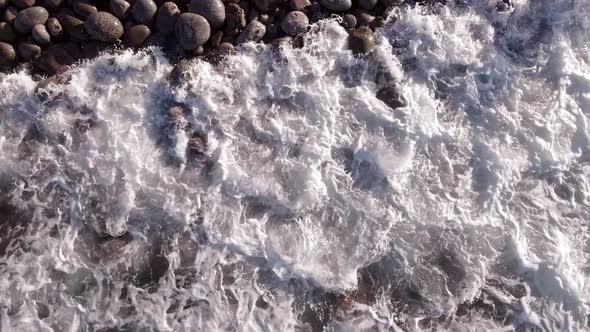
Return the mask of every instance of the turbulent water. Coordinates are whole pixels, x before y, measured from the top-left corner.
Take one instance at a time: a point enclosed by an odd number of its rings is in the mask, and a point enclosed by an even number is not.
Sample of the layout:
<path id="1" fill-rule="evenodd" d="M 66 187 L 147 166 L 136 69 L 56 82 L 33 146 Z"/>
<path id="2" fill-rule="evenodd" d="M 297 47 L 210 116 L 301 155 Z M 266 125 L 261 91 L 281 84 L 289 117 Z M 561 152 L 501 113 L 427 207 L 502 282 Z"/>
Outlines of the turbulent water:
<path id="1" fill-rule="evenodd" d="M 497 12 L 495 1 L 460 1 L 443 5 L 397 7 L 377 34 L 378 46 L 373 55 L 356 59 L 347 48 L 347 34 L 334 19 L 315 24 L 300 49 L 249 44 L 217 66 L 197 60 L 183 85 L 173 86 L 166 79 L 172 67 L 158 48 L 105 55 L 72 68 L 69 82 L 40 86 L 24 71 L 0 77 L 0 325 L 2 331 L 573 331 L 590 330 L 590 127 L 590 2 L 582 0 L 518 0 L 508 12 Z M 394 110 L 375 97 L 379 88 L 396 85 L 408 105 Z M 178 102 L 187 106 L 172 125 L 167 109 Z M 207 152 L 196 159 L 188 147 L 196 137 Z"/>

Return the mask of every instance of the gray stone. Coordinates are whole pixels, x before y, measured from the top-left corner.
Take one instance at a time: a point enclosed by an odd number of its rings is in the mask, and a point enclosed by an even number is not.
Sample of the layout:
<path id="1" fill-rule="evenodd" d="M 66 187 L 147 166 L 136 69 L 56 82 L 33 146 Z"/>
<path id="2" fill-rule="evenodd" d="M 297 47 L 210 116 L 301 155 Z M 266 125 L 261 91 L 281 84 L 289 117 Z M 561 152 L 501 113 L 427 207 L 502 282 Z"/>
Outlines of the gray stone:
<path id="1" fill-rule="evenodd" d="M 349 10 L 352 6 L 352 1 L 350 0 L 320 0 L 320 2 L 321 6 L 331 11 L 340 12 Z"/>
<path id="2" fill-rule="evenodd" d="M 90 36 L 94 39 L 99 41 L 110 42 L 116 41 L 118 39 L 123 35 L 124 29 L 122 24 L 117 17 L 107 12 L 97 12 L 90 15 L 87 19 L 84 25 L 86 30 Z"/>
<path id="3" fill-rule="evenodd" d="M 288 0 L 255 0 L 256 7 L 261 11 L 264 12 L 269 12 L 286 4 Z"/>
<path id="4" fill-rule="evenodd" d="M 16 7 L 20 9 L 30 8 L 30 7 L 34 6 L 35 2 L 35 0 L 11 0 L 12 4 Z"/>
<path id="5" fill-rule="evenodd" d="M 365 54 L 370 52 L 375 46 L 375 39 L 372 30 L 365 25 L 350 32 L 348 40 L 349 47 L 355 55 Z"/>
<path id="6" fill-rule="evenodd" d="M 14 30 L 10 24 L 5 22 L 0 22 L 0 42 L 13 43 L 16 39 L 16 34 Z"/>
<path id="7" fill-rule="evenodd" d="M 368 11 L 372 10 L 377 5 L 378 1 L 379 0 L 357 0 L 357 4 L 359 7 Z"/>
<path id="8" fill-rule="evenodd" d="M 383 102 L 388 106 L 393 109 L 408 106 L 404 99 L 397 90 L 394 86 L 390 86 L 381 89 L 377 92 L 376 97 Z"/>
<path id="9" fill-rule="evenodd" d="M 144 25 L 134 25 L 128 29 L 125 33 L 125 37 L 124 38 L 125 42 L 128 46 L 137 47 L 141 46 L 149 36 L 151 32 L 148 26 Z"/>
<path id="10" fill-rule="evenodd" d="M 51 38 L 45 26 L 40 24 L 33 26 L 32 33 L 32 37 L 34 41 L 38 44 L 42 46 L 47 46 L 51 42 Z"/>
<path id="11" fill-rule="evenodd" d="M 43 7 L 47 8 L 52 9 L 58 8 L 63 2 L 63 0 L 44 0 L 43 3 Z"/>
<path id="12" fill-rule="evenodd" d="M 17 45 L 17 52 L 20 58 L 26 61 L 29 61 L 37 57 L 41 54 L 41 47 L 32 43 L 28 42 L 22 42 Z"/>
<path id="13" fill-rule="evenodd" d="M 266 32 L 266 27 L 259 21 L 254 20 L 249 23 L 236 40 L 236 44 L 241 44 L 250 41 L 258 42 L 263 38 Z"/>
<path id="14" fill-rule="evenodd" d="M 75 13 L 81 17 L 84 18 L 88 17 L 91 14 L 97 12 L 97 9 L 90 1 L 86 0 L 74 0 L 72 7 Z"/>
<path id="15" fill-rule="evenodd" d="M 166 2 L 161 5 L 157 13 L 156 20 L 156 27 L 158 31 L 162 34 L 167 35 L 173 33 L 176 22 L 181 13 L 178 7 L 175 3 L 171 2 Z"/>
<path id="16" fill-rule="evenodd" d="M 237 30 L 245 28 L 246 24 L 246 18 L 245 11 L 238 5 L 232 3 L 232 4 L 227 5 L 226 10 L 226 29 L 232 31 Z"/>
<path id="17" fill-rule="evenodd" d="M 131 10 L 132 15 L 135 21 L 139 23 L 148 25 L 152 22 L 154 18 L 158 8 L 154 1 L 150 0 L 134 0 Z"/>
<path id="18" fill-rule="evenodd" d="M 9 23 L 13 23 L 15 20 L 19 10 L 14 7 L 10 6 L 6 8 L 2 14 L 2 20 L 5 22 Z"/>
<path id="19" fill-rule="evenodd" d="M 131 5 L 130 4 L 130 3 L 124 0 L 110 0 L 110 7 L 111 11 L 114 15 L 120 19 L 125 19 L 129 14 Z"/>
<path id="20" fill-rule="evenodd" d="M 189 12 L 195 13 L 200 15 L 206 18 L 210 25 L 214 29 L 220 29 L 223 25 L 225 21 L 226 16 L 225 7 L 221 0 L 191 0 L 189 7 Z"/>
<path id="21" fill-rule="evenodd" d="M 301 11 L 310 6 L 311 6 L 311 2 L 308 0 L 289 0 L 289 6 L 292 10 L 297 11 Z"/>
<path id="22" fill-rule="evenodd" d="M 62 27 L 60 23 L 57 19 L 52 17 L 53 18 L 49 18 L 46 24 L 46 27 L 50 37 L 55 38 L 61 38 L 63 35 L 63 31 Z"/>
<path id="23" fill-rule="evenodd" d="M 211 33 L 211 29 L 207 20 L 203 16 L 192 13 L 184 13 L 179 16 L 175 26 L 175 34 L 182 48 L 186 50 L 195 50 L 206 43 L 209 38 Z"/>
<path id="24" fill-rule="evenodd" d="M 61 9 L 57 15 L 57 18 L 62 27 L 64 32 L 72 39 L 78 41 L 86 41 L 89 37 L 84 26 L 84 21 L 83 21 L 76 17 L 72 10 L 66 9 Z"/>
<path id="25" fill-rule="evenodd" d="M 342 24 L 344 28 L 350 30 L 356 28 L 357 24 L 357 19 L 354 15 L 350 14 L 346 14 L 343 18 Z"/>
<path id="26" fill-rule="evenodd" d="M 16 53 L 13 46 L 9 44 L 4 42 L 0 42 L 0 65 L 8 65 L 13 64 L 16 60 Z"/>
<path id="27" fill-rule="evenodd" d="M 19 12 L 14 22 L 14 26 L 17 32 L 21 33 L 26 34 L 30 33 L 33 27 L 37 24 L 45 24 L 49 16 L 48 12 L 45 8 L 38 6 L 25 9 Z"/>
<path id="28" fill-rule="evenodd" d="M 309 24 L 309 20 L 307 16 L 303 12 L 297 11 L 292 11 L 286 15 L 283 19 L 281 23 L 281 28 L 285 34 L 293 36 L 302 33 L 306 32 Z"/>

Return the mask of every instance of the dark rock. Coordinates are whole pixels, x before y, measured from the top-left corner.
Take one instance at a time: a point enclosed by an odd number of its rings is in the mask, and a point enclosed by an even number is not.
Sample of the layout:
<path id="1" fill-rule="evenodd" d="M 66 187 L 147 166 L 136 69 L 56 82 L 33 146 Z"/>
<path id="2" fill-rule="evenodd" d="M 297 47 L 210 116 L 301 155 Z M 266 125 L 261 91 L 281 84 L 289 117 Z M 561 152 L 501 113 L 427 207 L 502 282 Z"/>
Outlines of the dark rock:
<path id="1" fill-rule="evenodd" d="M 149 261 L 146 265 L 143 270 L 139 272 L 134 281 L 137 286 L 145 288 L 151 286 L 158 284 L 159 280 L 165 275 L 168 270 L 169 266 L 169 262 L 165 256 L 159 255 L 155 255 L 150 257 Z"/>
<path id="2" fill-rule="evenodd" d="M 86 18 L 90 15 L 98 11 L 96 7 L 88 0 L 74 0 L 72 7 L 75 13 L 81 17 Z"/>
<path id="3" fill-rule="evenodd" d="M 62 47 L 60 47 L 64 45 L 51 45 L 48 49 L 37 58 L 33 63 L 34 66 L 40 70 L 50 75 L 60 74 L 66 71 L 68 66 L 74 63 L 75 59 Z"/>
<path id="4" fill-rule="evenodd" d="M 355 55 L 364 54 L 369 53 L 375 46 L 375 39 L 372 31 L 367 27 L 360 27 L 350 32 L 348 40 L 349 47 Z"/>
<path id="5" fill-rule="evenodd" d="M 280 28 L 275 24 L 268 24 L 266 28 L 266 33 L 264 37 L 263 41 L 268 43 L 273 41 L 273 40 L 282 36 L 283 35 Z"/>
<path id="6" fill-rule="evenodd" d="M 83 21 L 76 17 L 72 10 L 67 9 L 63 9 L 58 12 L 57 17 L 62 27 L 64 32 L 72 39 L 78 41 L 83 41 L 88 40 L 89 36 L 84 26 L 84 21 Z"/>
<path id="7" fill-rule="evenodd" d="M 51 38 L 45 26 L 40 24 L 33 26 L 32 33 L 32 37 L 35 42 L 42 46 L 46 46 L 51 42 Z"/>
<path id="8" fill-rule="evenodd" d="M 156 20 L 156 26 L 158 31 L 162 34 L 167 35 L 173 33 L 176 22 L 181 13 L 178 7 L 175 3 L 171 2 L 166 2 L 162 4 L 157 13 Z"/>
<path id="9" fill-rule="evenodd" d="M 3 9 L 7 7 L 9 2 L 9 0 L 0 0 L 0 9 Z"/>
<path id="10" fill-rule="evenodd" d="M 320 2 L 321 6 L 331 11 L 340 12 L 349 10 L 352 6 L 352 1 L 350 0 L 320 0 Z"/>
<path id="11" fill-rule="evenodd" d="M 297 11 L 302 11 L 310 6 L 311 6 L 311 2 L 308 0 L 289 0 L 289 6 L 292 10 Z"/>
<path id="12" fill-rule="evenodd" d="M 357 6 L 361 8 L 368 11 L 372 10 L 377 5 L 378 1 L 379 0 L 357 0 Z"/>
<path id="13" fill-rule="evenodd" d="M 16 34 L 14 30 L 10 24 L 5 22 L 0 22 L 0 41 L 2 42 L 11 43 L 15 41 L 16 39 Z"/>
<path id="14" fill-rule="evenodd" d="M 99 41 L 90 40 L 80 44 L 80 49 L 76 51 L 77 50 L 71 49 L 73 50 L 67 49 L 70 54 L 75 58 L 80 58 L 85 57 L 83 58 L 91 59 L 95 58 L 100 55 L 100 53 L 112 47 L 112 44 L 110 43 Z M 78 52 L 79 54 L 74 55 L 75 52 Z"/>
<path id="15" fill-rule="evenodd" d="M 361 10 L 356 10 L 354 14 L 357 20 L 357 25 L 362 27 L 363 26 L 369 26 L 374 19 L 374 16 L 373 16 L 365 11 Z"/>
<path id="16" fill-rule="evenodd" d="M 215 32 L 211 35 L 209 42 L 212 47 L 217 47 L 220 45 L 223 38 L 223 31 L 220 30 Z"/>
<path id="17" fill-rule="evenodd" d="M 245 28 L 246 24 L 246 19 L 244 10 L 239 6 L 235 4 L 229 4 L 226 8 L 226 29 L 237 30 Z"/>
<path id="18" fill-rule="evenodd" d="M 110 0 L 110 7 L 111 11 L 114 15 L 120 19 L 125 19 L 129 14 L 131 5 L 130 4 L 130 3 L 124 0 Z"/>
<path id="19" fill-rule="evenodd" d="M 258 21 L 266 25 L 268 25 L 269 24 L 271 20 L 269 15 L 265 13 L 258 15 Z"/>
<path id="20" fill-rule="evenodd" d="M 263 38 L 266 32 L 266 27 L 261 22 L 253 20 L 249 23 L 241 34 L 240 34 L 236 40 L 236 44 L 241 44 L 250 41 L 258 42 Z"/>
<path id="21" fill-rule="evenodd" d="M 32 43 L 28 42 L 22 42 L 17 45 L 17 52 L 20 58 L 26 61 L 29 61 L 36 58 L 37 57 L 41 54 L 41 47 Z"/>
<path id="22" fill-rule="evenodd" d="M 208 21 L 203 16 L 192 13 L 184 13 L 179 16 L 175 26 L 175 34 L 181 47 L 186 50 L 194 50 L 205 44 L 210 37 L 211 31 Z"/>
<path id="23" fill-rule="evenodd" d="M 63 0 L 44 0 L 43 3 L 43 7 L 50 9 L 55 9 L 59 7 L 63 2 Z"/>
<path id="24" fill-rule="evenodd" d="M 384 18 L 380 16 L 376 16 L 369 25 L 371 29 L 375 30 L 376 28 L 380 28 L 384 26 L 385 24 L 385 18 Z"/>
<path id="25" fill-rule="evenodd" d="M 46 9 L 40 6 L 36 6 L 25 9 L 19 12 L 14 22 L 14 26 L 17 32 L 24 34 L 30 33 L 33 27 L 37 24 L 45 24 L 45 23 L 49 17 L 49 15 Z"/>
<path id="26" fill-rule="evenodd" d="M 53 18 L 49 18 L 46 24 L 46 27 L 49 34 L 51 38 L 61 38 L 63 35 L 63 30 L 61 25 L 57 19 L 52 17 Z"/>
<path id="27" fill-rule="evenodd" d="M 177 63 L 173 68 L 170 73 L 168 79 L 173 86 L 177 86 L 187 82 L 190 78 L 190 70 L 192 66 L 193 62 L 191 59 L 183 59 Z"/>
<path id="28" fill-rule="evenodd" d="M 11 3 L 16 7 L 20 9 L 30 8 L 30 7 L 34 6 L 35 2 L 35 0 L 11 0 Z"/>
<path id="29" fill-rule="evenodd" d="M 113 42 L 120 38 L 123 34 L 124 30 L 123 26 L 117 17 L 107 12 L 97 12 L 90 15 L 87 19 L 84 25 L 86 30 L 91 37 L 96 40 L 100 41 L 109 42 Z"/>
<path id="30" fill-rule="evenodd" d="M 253 7 L 252 7 L 248 13 L 247 20 L 249 22 L 253 20 L 257 20 L 258 21 L 260 13 L 260 12 L 257 8 Z"/>
<path id="31" fill-rule="evenodd" d="M 148 26 L 144 25 L 135 25 L 128 29 L 125 33 L 125 42 L 128 46 L 137 47 L 142 45 L 149 36 L 151 32 Z"/>
<path id="32" fill-rule="evenodd" d="M 281 28 L 285 34 L 293 36 L 294 35 L 306 32 L 308 27 L 309 23 L 308 17 L 302 12 L 298 11 L 292 11 L 286 15 L 283 19 L 281 23 Z"/>
<path id="33" fill-rule="evenodd" d="M 260 11 L 265 12 L 269 12 L 286 4 L 288 2 L 285 0 L 255 0 L 256 6 Z"/>
<path id="34" fill-rule="evenodd" d="M 350 14 L 346 14 L 343 18 L 342 24 L 345 29 L 350 30 L 356 28 L 357 24 L 357 19 L 354 15 Z"/>
<path id="35" fill-rule="evenodd" d="M 308 11 L 310 22 L 314 23 L 317 22 L 322 19 L 323 15 L 322 13 L 322 9 L 321 5 L 317 2 L 315 2 L 309 7 Z"/>
<path id="36" fill-rule="evenodd" d="M 189 7 L 189 11 L 200 15 L 206 18 L 210 25 L 214 29 L 220 29 L 223 25 L 225 21 L 226 16 L 225 7 L 221 0 L 191 0 Z"/>
<path id="37" fill-rule="evenodd" d="M 376 97 L 383 102 L 388 106 L 393 109 L 407 106 L 405 102 L 402 97 L 394 86 L 390 86 L 381 89 L 377 92 Z"/>
<path id="38" fill-rule="evenodd" d="M 151 0 L 134 0 L 131 10 L 132 15 L 135 21 L 141 24 L 149 25 L 153 20 L 158 9 L 156 4 Z"/>
<path id="39" fill-rule="evenodd" d="M 187 144 L 187 155 L 191 156 L 198 159 L 203 159 L 206 157 L 206 153 L 208 148 L 208 140 L 206 134 L 196 131 L 192 135 Z"/>
<path id="40" fill-rule="evenodd" d="M 13 64 L 16 60 L 16 53 L 13 46 L 9 44 L 4 42 L 0 42 L 0 65 L 9 65 Z"/>
<path id="41" fill-rule="evenodd" d="M 15 20 L 18 13 L 18 9 L 14 8 L 16 7 L 8 6 L 4 11 L 2 15 L 2 20 L 5 22 L 9 23 L 13 23 Z"/>

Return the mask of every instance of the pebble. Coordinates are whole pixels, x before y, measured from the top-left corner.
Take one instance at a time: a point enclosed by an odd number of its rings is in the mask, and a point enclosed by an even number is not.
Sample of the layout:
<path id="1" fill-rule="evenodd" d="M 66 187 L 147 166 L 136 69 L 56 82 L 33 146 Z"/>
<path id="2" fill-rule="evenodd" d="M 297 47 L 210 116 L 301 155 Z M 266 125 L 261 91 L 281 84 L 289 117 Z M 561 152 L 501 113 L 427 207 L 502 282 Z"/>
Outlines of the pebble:
<path id="1" fill-rule="evenodd" d="M 74 12 L 78 15 L 83 18 L 87 18 L 89 15 L 98 11 L 97 9 L 90 1 L 86 0 L 74 0 L 72 7 L 73 7 Z"/>
<path id="2" fill-rule="evenodd" d="M 8 65 L 13 64 L 16 60 L 16 53 L 12 45 L 9 44 L 4 42 L 0 42 L 0 65 Z"/>
<path id="3" fill-rule="evenodd" d="M 46 27 L 50 37 L 55 38 L 61 38 L 63 35 L 63 30 L 61 25 L 57 19 L 53 17 L 49 18 L 46 24 Z"/>
<path id="4" fill-rule="evenodd" d="M 388 106 L 393 109 L 407 106 L 405 101 L 404 101 L 402 96 L 400 95 L 395 86 L 390 86 L 381 89 L 377 92 L 376 97 L 383 102 Z"/>
<path id="5" fill-rule="evenodd" d="M 198 14 L 206 18 L 210 25 L 214 29 L 220 29 L 223 25 L 225 21 L 226 17 L 226 10 L 224 5 L 221 0 L 191 0 L 189 7 L 189 12 L 193 13 Z"/>
<path id="6" fill-rule="evenodd" d="M 57 13 L 57 18 L 62 27 L 64 32 L 72 39 L 78 41 L 86 41 L 89 37 L 84 27 L 84 22 L 75 16 L 72 10 L 66 9 L 62 9 Z"/>
<path id="7" fill-rule="evenodd" d="M 144 25 L 134 25 L 125 32 L 125 39 L 124 37 L 125 42 L 128 46 L 137 47 L 141 46 L 149 36 L 151 32 L 148 26 Z"/>
<path id="8" fill-rule="evenodd" d="M 236 44 L 241 44 L 250 41 L 258 42 L 263 38 L 266 32 L 266 28 L 265 25 L 258 21 L 254 20 L 249 23 L 236 40 Z"/>
<path id="9" fill-rule="evenodd" d="M 15 41 L 16 39 L 16 34 L 14 30 L 10 24 L 5 22 L 0 22 L 0 42 L 11 43 Z"/>
<path id="10" fill-rule="evenodd" d="M 6 8 L 3 13 L 2 18 L 3 21 L 9 23 L 13 23 L 15 20 L 19 10 L 14 7 L 10 6 Z"/>
<path id="11" fill-rule="evenodd" d="M 17 45 L 17 52 L 19 56 L 19 57 L 26 61 L 29 61 L 37 57 L 41 54 L 41 47 L 32 43 L 28 42 L 22 42 Z"/>
<path id="12" fill-rule="evenodd" d="M 135 0 L 132 5 L 131 12 L 134 19 L 137 23 L 149 25 L 153 20 L 158 8 L 155 2 L 151 0 Z"/>
<path id="13" fill-rule="evenodd" d="M 30 33 L 33 27 L 37 24 L 45 24 L 49 16 L 48 12 L 45 8 L 38 6 L 25 9 L 19 12 L 14 22 L 14 26 L 17 32 L 24 34 Z"/>
<path id="14" fill-rule="evenodd" d="M 357 24 L 357 19 L 354 15 L 350 14 L 346 14 L 343 18 L 342 24 L 344 28 L 350 30 L 356 28 Z"/>
<path id="15" fill-rule="evenodd" d="M 320 2 L 321 6 L 329 10 L 337 12 L 347 11 L 347 10 L 351 9 L 352 5 L 352 1 L 350 0 L 320 0 Z"/>
<path id="16" fill-rule="evenodd" d="M 29 8 L 35 5 L 35 0 L 11 0 L 11 3 L 16 7 L 22 9 Z"/>
<path id="17" fill-rule="evenodd" d="M 311 6 L 311 2 L 308 0 L 289 0 L 289 6 L 292 10 L 297 11 L 301 11 Z"/>
<path id="18" fill-rule="evenodd" d="M 374 9 L 378 2 L 378 0 L 357 0 L 357 3 L 359 7 L 365 10 L 370 11 L 373 9 Z"/>
<path id="19" fill-rule="evenodd" d="M 110 7 L 111 11 L 114 15 L 120 19 L 125 19 L 129 14 L 131 5 L 130 4 L 130 3 L 124 0 L 110 0 Z"/>
<path id="20" fill-rule="evenodd" d="M 90 15 L 87 19 L 84 25 L 86 30 L 90 36 L 94 39 L 99 41 L 110 42 L 114 42 L 122 36 L 124 32 L 123 26 L 117 17 L 107 12 L 97 12 Z"/>
<path id="21" fill-rule="evenodd" d="M 349 47 L 355 55 L 364 54 L 369 53 L 375 46 L 375 39 L 372 30 L 367 27 L 363 26 L 350 32 L 348 40 Z"/>
<path id="22" fill-rule="evenodd" d="M 48 32 L 45 26 L 45 25 L 40 24 L 33 26 L 32 33 L 32 37 L 34 41 L 38 44 L 42 46 L 46 46 L 50 44 L 51 40 L 50 34 Z"/>
<path id="23" fill-rule="evenodd" d="M 286 15 L 283 19 L 281 23 L 281 28 L 285 34 L 292 36 L 302 33 L 306 32 L 309 24 L 309 20 L 307 16 L 303 12 L 299 11 L 292 11 Z"/>
<path id="24" fill-rule="evenodd" d="M 203 16 L 192 13 L 184 13 L 179 16 L 175 26 L 175 34 L 181 47 L 186 50 L 195 50 L 206 43 L 209 38 L 211 33 L 211 29 L 207 20 Z"/>
<path id="25" fill-rule="evenodd" d="M 176 22 L 181 13 L 177 5 L 173 2 L 166 2 L 161 5 L 157 13 L 156 20 L 156 27 L 159 32 L 165 35 L 173 33 Z"/>

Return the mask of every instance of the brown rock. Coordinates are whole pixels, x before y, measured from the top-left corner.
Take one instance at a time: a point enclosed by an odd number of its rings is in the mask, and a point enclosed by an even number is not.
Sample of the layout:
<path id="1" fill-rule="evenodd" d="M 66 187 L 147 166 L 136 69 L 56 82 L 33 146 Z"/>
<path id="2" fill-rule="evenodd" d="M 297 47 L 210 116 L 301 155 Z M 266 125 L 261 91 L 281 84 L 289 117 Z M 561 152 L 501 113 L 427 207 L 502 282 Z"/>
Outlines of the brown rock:
<path id="1" fill-rule="evenodd" d="M 342 25 L 345 29 L 350 30 L 356 28 L 357 24 L 357 20 L 355 16 L 351 14 L 347 14 L 343 17 L 342 24 Z"/>
<path id="2" fill-rule="evenodd" d="M 125 42 L 128 46 L 137 47 L 141 46 L 149 36 L 151 32 L 148 26 L 144 25 L 134 25 L 125 32 Z"/>
<path id="3" fill-rule="evenodd" d="M 403 98 L 398 92 L 395 86 L 390 86 L 381 89 L 377 92 L 376 97 L 383 102 L 388 106 L 393 109 L 407 106 Z"/>
<path id="4" fill-rule="evenodd" d="M 33 62 L 33 65 L 40 70 L 50 75 L 60 74 L 66 71 L 68 66 L 74 63 L 76 61 L 59 45 L 52 45 Z"/>
<path id="5" fill-rule="evenodd" d="M 236 44 L 241 44 L 250 41 L 258 42 L 263 38 L 266 32 L 266 27 L 261 23 L 255 20 L 254 20 L 249 23 L 236 40 Z"/>
<path id="6" fill-rule="evenodd" d="M 372 30 L 365 26 L 363 26 L 350 32 L 348 40 L 349 47 L 355 55 L 366 54 L 372 51 L 375 46 L 375 40 Z"/>
<path id="7" fill-rule="evenodd" d="M 226 29 L 232 30 L 241 29 L 245 28 L 246 24 L 246 19 L 244 10 L 239 6 L 235 4 L 230 4 L 226 6 Z"/>
<path id="8" fill-rule="evenodd" d="M 62 9 L 57 13 L 57 18 L 62 27 L 64 32 L 72 39 L 78 41 L 83 41 L 89 39 L 89 36 L 84 26 L 84 21 L 83 21 L 76 17 L 72 10 L 66 9 Z"/>
<path id="9" fill-rule="evenodd" d="M 0 42 L 0 65 L 9 65 L 13 64 L 16 60 L 16 53 L 12 45 L 9 44 L 4 42 Z"/>
<path id="10" fill-rule="evenodd" d="M 61 25 L 57 19 L 52 17 L 53 18 L 49 18 L 46 24 L 46 27 L 50 37 L 55 38 L 61 38 L 63 35 L 63 30 Z"/>
<path id="11" fill-rule="evenodd" d="M 89 15 L 98 11 L 96 7 L 93 5 L 91 1 L 87 0 L 74 0 L 72 7 L 75 13 L 79 15 L 80 17 L 85 18 L 89 16 Z"/>
<path id="12" fill-rule="evenodd" d="M 367 12 L 362 10 L 355 10 L 354 14 L 357 20 L 357 25 L 360 26 L 369 26 L 374 19 L 374 16 L 373 16 Z"/>

